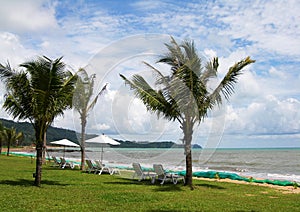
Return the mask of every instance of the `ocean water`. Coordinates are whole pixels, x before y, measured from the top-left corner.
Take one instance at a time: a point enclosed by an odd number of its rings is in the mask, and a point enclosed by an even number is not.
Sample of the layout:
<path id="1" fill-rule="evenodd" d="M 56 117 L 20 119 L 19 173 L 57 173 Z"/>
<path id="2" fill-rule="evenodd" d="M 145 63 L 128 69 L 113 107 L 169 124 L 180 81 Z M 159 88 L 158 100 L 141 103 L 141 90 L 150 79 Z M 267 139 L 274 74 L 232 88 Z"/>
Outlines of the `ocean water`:
<path id="1" fill-rule="evenodd" d="M 209 170 L 222 171 L 236 173 L 242 176 L 251 176 L 255 178 L 271 179 L 286 180 L 300 182 L 300 148 L 286 148 L 282 149 L 192 149 L 193 171 L 204 171 Z M 103 163 L 113 166 L 120 166 L 131 167 L 132 162 L 139 162 L 142 166 L 150 168 L 154 163 L 162 163 L 165 169 L 175 170 L 185 170 L 185 159 L 184 150 L 180 148 L 160 149 L 154 149 L 122 148 L 103 148 L 103 153 L 101 148 L 87 148 L 86 158 L 94 160 L 103 158 Z M 79 160 L 80 156 L 80 152 L 66 152 L 64 157 Z M 50 154 L 61 156 L 63 152 L 51 152 Z"/>

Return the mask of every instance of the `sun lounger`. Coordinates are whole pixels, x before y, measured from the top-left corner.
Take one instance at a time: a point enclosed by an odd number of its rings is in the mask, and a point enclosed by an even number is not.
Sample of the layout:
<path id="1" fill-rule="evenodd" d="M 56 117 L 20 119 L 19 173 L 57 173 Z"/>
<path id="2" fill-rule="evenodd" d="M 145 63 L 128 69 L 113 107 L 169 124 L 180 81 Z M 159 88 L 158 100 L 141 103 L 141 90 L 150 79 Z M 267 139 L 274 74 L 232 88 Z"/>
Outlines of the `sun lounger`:
<path id="1" fill-rule="evenodd" d="M 156 177 L 154 176 L 157 175 L 153 172 L 145 171 L 143 171 L 141 165 L 138 163 L 133 163 L 132 165 L 135 172 L 134 173 L 132 178 L 134 179 L 136 176 L 138 179 L 138 181 L 144 180 L 148 178 L 152 180 L 152 179 Z"/>
<path id="2" fill-rule="evenodd" d="M 61 163 L 58 159 L 57 157 L 53 156 L 52 155 L 53 162 L 54 162 L 52 166 L 55 167 L 60 167 Z"/>
<path id="3" fill-rule="evenodd" d="M 111 175 L 116 174 L 120 174 L 120 171 L 117 169 L 110 167 L 106 166 L 99 161 L 100 160 L 95 160 L 97 171 L 95 173 L 99 172 L 99 176 L 100 174 L 101 176 L 102 172 L 109 173 Z"/>
<path id="4" fill-rule="evenodd" d="M 160 185 L 164 184 L 165 181 L 171 181 L 174 183 L 172 184 L 177 184 L 177 183 L 179 179 L 185 182 L 185 181 L 184 177 L 174 173 L 169 173 L 164 170 L 162 165 L 160 164 L 155 164 L 154 163 L 153 168 L 157 176 L 157 180 L 161 181 Z"/>
<path id="5" fill-rule="evenodd" d="M 60 167 L 63 169 L 67 167 L 74 168 L 73 164 L 72 166 L 72 163 L 67 162 L 65 159 L 66 158 L 60 157 L 60 162 L 61 160 Z"/>
<path id="6" fill-rule="evenodd" d="M 94 172 L 92 173 L 96 173 L 98 170 L 97 166 L 94 164 L 93 164 L 92 160 L 87 159 L 86 161 L 87 167 L 86 171 L 89 173 Z"/>

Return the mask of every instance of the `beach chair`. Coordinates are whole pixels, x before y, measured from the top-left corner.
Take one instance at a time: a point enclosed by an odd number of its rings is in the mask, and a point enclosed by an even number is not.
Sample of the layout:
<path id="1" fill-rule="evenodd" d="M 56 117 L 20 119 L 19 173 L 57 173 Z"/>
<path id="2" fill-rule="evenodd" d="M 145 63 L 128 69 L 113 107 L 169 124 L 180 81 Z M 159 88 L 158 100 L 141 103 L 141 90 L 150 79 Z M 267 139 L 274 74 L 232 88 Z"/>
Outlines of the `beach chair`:
<path id="1" fill-rule="evenodd" d="M 95 160 L 95 162 L 97 170 L 95 171 L 95 175 L 98 171 L 100 176 L 103 173 L 101 172 L 109 173 L 111 175 L 116 174 L 120 174 L 119 170 L 111 167 L 108 167 L 103 164 L 98 160 Z"/>
<path id="2" fill-rule="evenodd" d="M 173 173 L 169 173 L 164 170 L 162 165 L 160 164 L 154 164 L 153 167 L 154 171 L 157 175 L 157 180 L 161 181 L 160 185 L 164 184 L 165 181 L 171 181 L 174 183 L 172 184 L 177 184 L 177 183 L 179 179 L 185 182 L 184 176 L 181 176 L 177 174 Z"/>
<path id="3" fill-rule="evenodd" d="M 68 167 L 72 168 L 72 167 L 71 163 L 67 162 L 64 157 L 60 157 L 60 168 L 64 169 L 64 168 Z"/>
<path id="4" fill-rule="evenodd" d="M 58 157 L 52 156 L 53 161 L 54 163 L 50 166 L 55 167 L 60 167 L 61 163 L 57 158 Z"/>
<path id="5" fill-rule="evenodd" d="M 98 167 L 97 166 L 93 164 L 92 160 L 87 159 L 86 161 L 87 167 L 86 171 L 89 173 L 94 172 L 95 174 L 98 170 Z"/>
<path id="6" fill-rule="evenodd" d="M 144 171 L 142 169 L 141 165 L 138 163 L 134 163 L 132 164 L 134 171 L 134 173 L 132 177 L 134 179 L 136 177 L 138 178 L 138 182 L 139 181 L 147 179 L 145 178 L 154 179 L 156 175 L 154 172 Z"/>

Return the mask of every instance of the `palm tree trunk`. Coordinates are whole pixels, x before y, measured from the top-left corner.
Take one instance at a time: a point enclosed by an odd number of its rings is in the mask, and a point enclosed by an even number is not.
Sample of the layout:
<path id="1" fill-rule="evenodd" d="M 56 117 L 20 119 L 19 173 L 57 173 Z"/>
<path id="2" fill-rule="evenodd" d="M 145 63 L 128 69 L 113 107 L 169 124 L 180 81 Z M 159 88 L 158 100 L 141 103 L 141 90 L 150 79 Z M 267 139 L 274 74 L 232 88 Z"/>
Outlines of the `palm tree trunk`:
<path id="1" fill-rule="evenodd" d="M 193 125 L 192 123 L 184 122 L 183 125 L 184 138 L 185 146 L 186 164 L 186 169 L 185 184 L 191 188 L 191 190 L 193 190 L 192 177 L 193 177 L 192 164 L 192 155 L 191 146 L 193 129 Z"/>
<path id="2" fill-rule="evenodd" d="M 42 123 L 44 122 L 38 122 L 35 126 L 36 144 L 36 168 L 34 185 L 39 187 L 41 186 L 42 172 L 43 153 L 43 149 L 44 143 L 43 145 L 44 139 L 44 135 L 46 131 L 47 130 L 42 127 L 46 125 Z"/>
<path id="3" fill-rule="evenodd" d="M 41 185 L 42 168 L 42 164 L 43 160 L 42 161 L 43 151 L 43 141 L 41 140 L 37 142 L 36 149 L 36 165 L 35 180 L 34 185 L 40 187 Z"/>
<path id="4" fill-rule="evenodd" d="M 10 141 L 8 141 L 7 146 L 7 156 L 9 156 L 10 150 Z"/>
<path id="5" fill-rule="evenodd" d="M 43 138 L 43 144 L 42 159 L 42 163 L 45 164 L 46 164 L 46 137 L 47 133 L 45 131 Z"/>
<path id="6" fill-rule="evenodd" d="M 85 136 L 86 122 L 87 124 L 86 120 L 86 116 L 82 115 L 81 118 L 81 139 L 80 143 L 81 153 L 81 164 L 80 169 L 83 170 L 85 169 Z"/>

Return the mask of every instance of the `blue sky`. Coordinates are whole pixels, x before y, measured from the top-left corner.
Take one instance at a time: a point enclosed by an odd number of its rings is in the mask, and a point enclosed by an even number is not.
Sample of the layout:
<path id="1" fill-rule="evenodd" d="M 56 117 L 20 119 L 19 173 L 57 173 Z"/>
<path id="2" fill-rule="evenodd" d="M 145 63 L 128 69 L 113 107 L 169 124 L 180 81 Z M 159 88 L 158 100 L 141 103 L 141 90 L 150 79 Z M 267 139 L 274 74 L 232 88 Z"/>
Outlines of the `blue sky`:
<path id="1" fill-rule="evenodd" d="M 97 73 L 97 89 L 109 82 L 108 90 L 89 116 L 88 132 L 105 133 L 125 139 L 148 140 L 152 141 L 169 139 L 178 142 L 182 135 L 177 123 L 169 123 L 147 113 L 144 106 L 124 86 L 118 74 L 122 73 L 127 76 L 138 73 L 150 78 L 149 70 L 140 61 L 145 61 L 154 64 L 160 54 L 165 52 L 164 44 L 170 40 L 170 35 L 176 38 L 178 42 L 184 39 L 192 39 L 204 61 L 214 56 L 218 56 L 220 60 L 220 78 L 224 75 L 230 66 L 249 55 L 257 62 L 246 68 L 235 88 L 235 92 L 230 101 L 213 111 L 195 131 L 194 142 L 209 147 L 300 147 L 300 42 L 299 38 L 300 6 L 296 0 L 280 1 L 158 1 L 111 1 L 107 0 L 91 1 L 80 0 L 76 1 L 34 0 L 30 1 L 13 0 L 2 2 L 0 10 L 0 62 L 5 64 L 8 59 L 14 68 L 23 62 L 34 58 L 39 55 L 45 55 L 53 59 L 62 56 L 69 69 L 76 71 L 80 67 L 85 67 L 89 74 Z M 79 130 L 77 115 L 75 111 L 67 111 L 65 115 L 56 119 L 53 125 Z M 167 71 L 167 67 L 156 64 L 158 68 Z M 1 117 L 10 118 L 2 109 Z"/>

